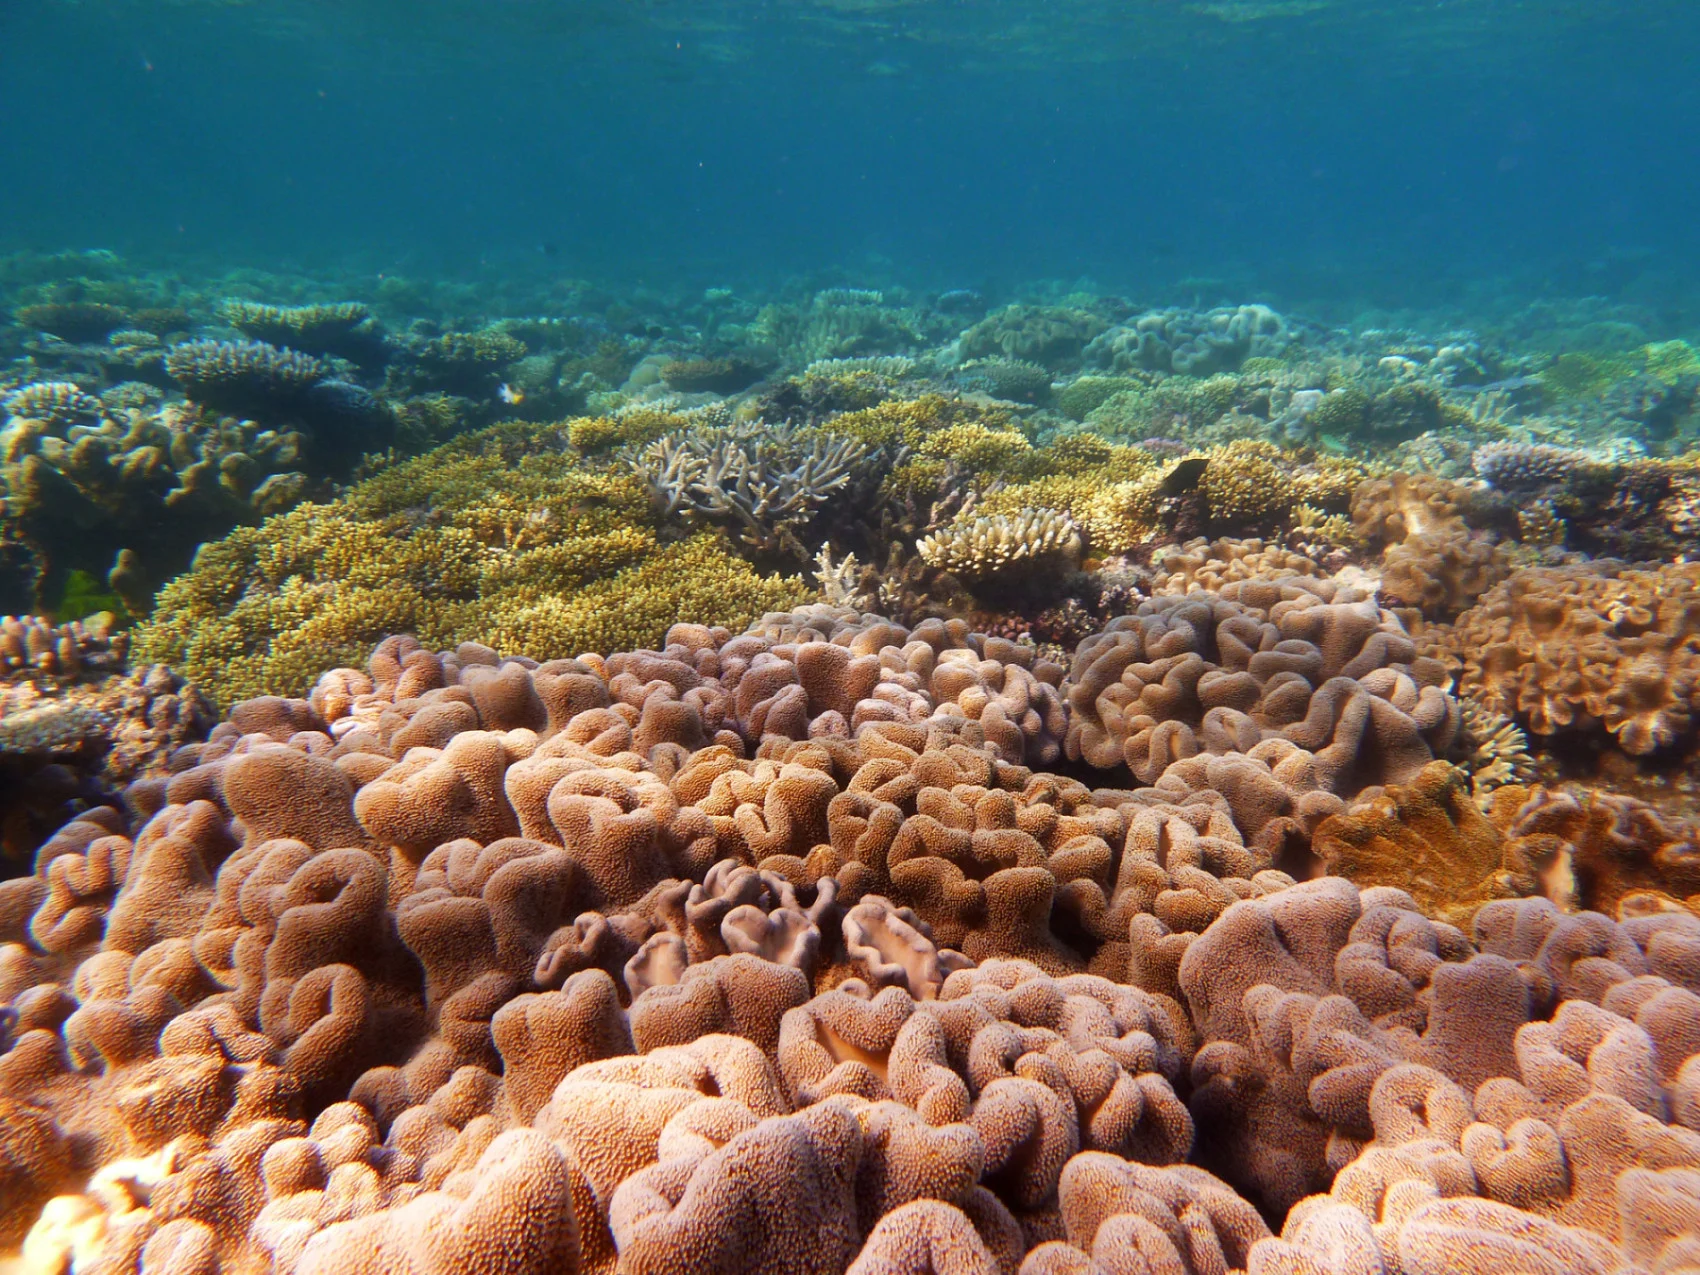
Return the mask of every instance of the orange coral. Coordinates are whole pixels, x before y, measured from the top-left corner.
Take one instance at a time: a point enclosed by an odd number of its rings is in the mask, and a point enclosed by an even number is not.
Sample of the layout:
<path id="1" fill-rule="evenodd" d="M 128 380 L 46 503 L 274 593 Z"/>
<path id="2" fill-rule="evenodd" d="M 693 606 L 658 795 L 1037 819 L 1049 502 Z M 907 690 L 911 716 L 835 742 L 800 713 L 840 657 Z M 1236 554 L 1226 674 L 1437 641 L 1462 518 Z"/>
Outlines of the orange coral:
<path id="1" fill-rule="evenodd" d="M 1346 877 L 1362 887 L 1391 886 L 1407 892 L 1425 914 L 1463 925 L 1489 899 L 1523 897 L 1541 892 L 1544 886 L 1569 903 L 1571 857 L 1550 850 L 1537 861 L 1528 857 L 1535 847 L 1510 840 L 1481 813 L 1473 800 L 1466 772 L 1439 760 L 1429 765 L 1408 784 L 1390 786 L 1375 799 L 1325 821 L 1317 830 L 1312 849 L 1329 873 Z"/>
<path id="2" fill-rule="evenodd" d="M 1477 606 L 1462 614 L 1445 640 L 1463 663 L 1459 688 L 1496 710 L 1515 716 L 1537 735 L 1604 730 L 1628 753 L 1639 756 L 1686 746 L 1693 736 L 1695 707 L 1700 700 L 1700 567 L 1693 564 L 1638 568 L 1609 564 L 1525 569 L 1484 595 Z"/>

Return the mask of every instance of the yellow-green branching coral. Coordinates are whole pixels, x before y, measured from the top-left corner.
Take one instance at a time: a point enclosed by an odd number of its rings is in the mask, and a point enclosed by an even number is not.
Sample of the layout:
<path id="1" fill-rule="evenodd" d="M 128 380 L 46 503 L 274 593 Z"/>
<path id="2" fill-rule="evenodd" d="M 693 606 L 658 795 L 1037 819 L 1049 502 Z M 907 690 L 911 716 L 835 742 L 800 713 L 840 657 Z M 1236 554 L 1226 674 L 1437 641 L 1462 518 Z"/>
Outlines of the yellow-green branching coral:
<path id="1" fill-rule="evenodd" d="M 468 436 L 382 472 L 333 502 L 306 505 L 203 546 L 191 570 L 161 591 L 154 615 L 136 636 L 136 651 L 175 665 L 224 702 L 260 693 L 300 693 L 327 663 L 352 662 L 387 632 L 409 632 L 439 649 L 470 640 L 543 658 L 655 644 L 676 619 L 737 625 L 771 608 L 789 606 L 808 593 L 798 578 L 761 576 L 714 533 L 669 546 L 658 538 L 648 491 L 637 477 L 584 471 L 559 445 L 562 428 L 506 425 Z"/>

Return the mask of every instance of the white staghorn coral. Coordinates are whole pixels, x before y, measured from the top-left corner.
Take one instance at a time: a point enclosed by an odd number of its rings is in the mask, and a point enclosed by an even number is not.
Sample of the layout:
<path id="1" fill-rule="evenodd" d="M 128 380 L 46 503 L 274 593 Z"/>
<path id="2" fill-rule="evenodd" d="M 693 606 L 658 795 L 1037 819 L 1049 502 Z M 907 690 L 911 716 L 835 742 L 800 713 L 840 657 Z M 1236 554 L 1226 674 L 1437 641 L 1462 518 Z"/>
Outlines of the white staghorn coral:
<path id="1" fill-rule="evenodd" d="M 968 579 L 982 579 L 1059 562 L 1077 565 L 1083 547 L 1079 528 L 1067 514 L 1057 509 L 1028 507 L 1012 515 L 991 515 L 955 523 L 917 541 L 916 549 L 925 562 Z"/>

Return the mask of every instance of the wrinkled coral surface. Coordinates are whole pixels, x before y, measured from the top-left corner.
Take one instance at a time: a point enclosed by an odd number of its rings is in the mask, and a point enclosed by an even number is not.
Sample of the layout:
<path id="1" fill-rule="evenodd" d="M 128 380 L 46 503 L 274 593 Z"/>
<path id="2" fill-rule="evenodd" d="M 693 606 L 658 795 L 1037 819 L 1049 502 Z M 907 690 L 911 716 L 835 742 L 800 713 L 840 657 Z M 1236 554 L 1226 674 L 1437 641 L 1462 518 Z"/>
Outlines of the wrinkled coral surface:
<path id="1" fill-rule="evenodd" d="M 1448 642 L 1463 663 L 1459 686 L 1495 710 L 1513 715 L 1538 736 L 1590 731 L 1608 733 L 1625 752 L 1640 756 L 1691 744 L 1700 697 L 1700 567 L 1688 564 L 1636 568 L 1605 563 L 1525 570 L 1487 593 L 1477 606 L 1461 615 Z"/>
<path id="2" fill-rule="evenodd" d="M 1106 634 L 1069 675 L 1024 646 L 933 619 L 914 628 L 828 606 L 767 614 L 745 632 L 681 623 L 654 649 L 537 663 L 469 643 L 439 653 L 403 637 L 319 678 L 307 699 L 251 698 L 125 802 L 68 824 L 36 854 L 35 873 L 0 886 L 0 983 L 10 1029 L 0 1059 L 0 1178 L 10 1243 L 44 1266 L 294 1271 L 1015 1272 L 1677 1269 L 1694 1247 L 1700 1167 L 1700 916 L 1670 906 L 1569 913 L 1530 884 L 1440 918 L 1442 868 L 1391 881 L 1372 851 L 1405 826 L 1491 876 L 1489 845 L 1530 844 L 1587 822 L 1524 788 L 1484 818 L 1457 770 L 1425 758 L 1457 722 L 1394 619 L 1300 583 L 1247 582 L 1234 600 L 1182 595 Z M 1177 683 L 1250 721 L 1151 789 L 1093 789 L 1042 767 L 1113 744 L 1100 707 L 1090 742 L 1070 725 L 1071 690 L 1130 639 L 1144 644 L 1116 669 L 1215 665 Z M 1339 804 L 1347 772 L 1385 784 L 1356 829 L 1331 819 L 1315 835 L 1361 882 L 1280 872 L 1265 837 L 1273 791 Z M 1327 761 L 1347 721 L 1371 770 Z M 1330 729 L 1301 744 L 1279 733 L 1321 714 Z M 1303 752 L 1306 789 L 1267 776 Z"/>

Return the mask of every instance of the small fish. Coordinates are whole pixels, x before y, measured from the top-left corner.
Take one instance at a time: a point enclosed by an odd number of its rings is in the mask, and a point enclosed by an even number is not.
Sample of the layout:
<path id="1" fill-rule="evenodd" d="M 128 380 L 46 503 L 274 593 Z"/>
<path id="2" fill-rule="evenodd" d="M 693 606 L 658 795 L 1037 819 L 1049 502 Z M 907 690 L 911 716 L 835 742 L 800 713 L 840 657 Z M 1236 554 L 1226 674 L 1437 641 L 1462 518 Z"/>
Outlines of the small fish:
<path id="1" fill-rule="evenodd" d="M 1165 477 L 1160 488 L 1162 494 L 1166 496 L 1178 495 L 1197 486 L 1209 463 L 1208 458 L 1202 457 L 1193 457 L 1181 461 L 1174 466 Z"/>
<path id="2" fill-rule="evenodd" d="M 497 395 L 504 403 L 511 406 L 523 403 L 526 397 L 523 391 L 515 388 L 504 382 L 498 388 Z"/>

